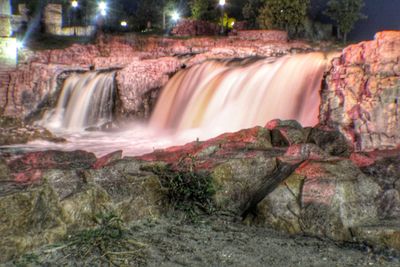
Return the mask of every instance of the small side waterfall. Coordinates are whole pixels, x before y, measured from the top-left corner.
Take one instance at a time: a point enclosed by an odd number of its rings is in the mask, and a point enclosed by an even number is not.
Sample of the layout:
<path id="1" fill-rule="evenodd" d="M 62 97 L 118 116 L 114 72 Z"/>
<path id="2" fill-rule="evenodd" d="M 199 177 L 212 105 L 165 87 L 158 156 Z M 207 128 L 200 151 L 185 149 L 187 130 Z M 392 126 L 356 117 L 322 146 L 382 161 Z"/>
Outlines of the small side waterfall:
<path id="1" fill-rule="evenodd" d="M 209 137 L 225 132 L 234 131 L 259 125 L 263 126 L 272 119 L 293 119 L 298 121 L 304 126 L 313 126 L 318 123 L 321 84 L 327 60 L 323 53 L 312 53 L 282 57 L 273 62 L 269 59 L 265 59 L 241 64 L 217 61 L 208 61 L 177 74 L 168 82 L 159 99 L 149 125 L 162 129 L 171 129 L 178 133 L 188 129 L 197 129 L 201 131 L 200 138 Z"/>
<path id="2" fill-rule="evenodd" d="M 76 131 L 83 130 L 89 127 L 98 127 L 112 121 L 112 114 L 114 103 L 114 72 L 102 73 L 91 72 L 83 74 L 74 74 L 65 80 L 55 109 L 42 120 L 43 124 L 52 129 L 62 129 Z"/>

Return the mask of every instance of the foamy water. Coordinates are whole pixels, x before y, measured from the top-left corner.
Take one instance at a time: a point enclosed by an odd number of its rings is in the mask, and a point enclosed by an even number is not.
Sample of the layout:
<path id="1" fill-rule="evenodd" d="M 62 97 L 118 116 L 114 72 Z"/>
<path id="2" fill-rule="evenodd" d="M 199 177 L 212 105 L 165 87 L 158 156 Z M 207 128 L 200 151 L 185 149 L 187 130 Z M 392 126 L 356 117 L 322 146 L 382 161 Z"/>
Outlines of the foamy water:
<path id="1" fill-rule="evenodd" d="M 32 151 L 55 150 L 68 151 L 83 150 L 95 153 L 99 157 L 118 150 L 123 150 L 123 156 L 135 156 L 150 153 L 156 150 L 176 145 L 181 145 L 196 140 L 195 134 L 191 134 L 181 135 L 173 135 L 146 127 L 142 125 L 134 125 L 128 130 L 121 130 L 114 132 L 89 132 L 85 131 L 77 132 L 63 132 L 55 133 L 55 135 L 67 139 L 67 142 L 59 143 L 55 143 L 42 140 L 36 140 L 25 144 L 0 147 L 0 154 L 5 152 L 16 151 Z"/>

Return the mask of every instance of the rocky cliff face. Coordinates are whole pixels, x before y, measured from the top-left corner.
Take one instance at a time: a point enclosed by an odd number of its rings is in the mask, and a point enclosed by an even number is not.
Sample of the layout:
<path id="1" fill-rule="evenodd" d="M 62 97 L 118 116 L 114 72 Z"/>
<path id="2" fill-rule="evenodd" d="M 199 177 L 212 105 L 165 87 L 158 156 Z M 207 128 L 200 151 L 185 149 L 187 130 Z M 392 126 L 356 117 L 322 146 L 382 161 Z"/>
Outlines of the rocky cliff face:
<path id="1" fill-rule="evenodd" d="M 330 125 L 339 127 L 346 137 L 354 143 L 357 150 L 369 150 L 395 147 L 400 144 L 400 39 L 400 31 L 376 33 L 375 40 L 352 45 L 344 49 L 340 57 L 333 61 L 333 65 L 326 78 L 326 83 L 322 93 L 321 122 Z"/>

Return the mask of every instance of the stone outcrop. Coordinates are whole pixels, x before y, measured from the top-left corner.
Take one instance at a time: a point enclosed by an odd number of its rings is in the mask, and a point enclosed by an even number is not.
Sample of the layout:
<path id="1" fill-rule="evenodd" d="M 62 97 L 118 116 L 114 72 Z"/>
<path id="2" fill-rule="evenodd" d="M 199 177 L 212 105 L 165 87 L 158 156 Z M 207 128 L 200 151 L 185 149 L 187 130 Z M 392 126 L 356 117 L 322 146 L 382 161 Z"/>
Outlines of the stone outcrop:
<path id="1" fill-rule="evenodd" d="M 0 146 L 18 144 L 23 144 L 38 139 L 42 140 L 46 140 L 54 142 L 62 142 L 66 140 L 53 136 L 53 134 L 46 129 L 36 126 L 27 125 L 22 122 L 18 119 L 10 117 L 0 117 Z"/>
<path id="2" fill-rule="evenodd" d="M 129 115 L 139 118 L 149 118 L 154 105 L 158 97 L 160 90 L 169 80 L 169 75 L 171 75 L 181 68 L 181 63 L 178 59 L 171 57 L 167 58 L 160 58 L 156 60 L 135 61 L 131 63 L 126 67 L 117 73 L 116 79 L 118 92 L 118 105 L 117 103 L 118 114 L 125 117 Z"/>
<path id="3" fill-rule="evenodd" d="M 170 166 L 171 170 L 178 172 L 181 164 L 189 161 L 192 171 L 208 174 L 215 189 L 212 200 L 218 210 L 244 216 L 245 222 L 271 226 L 276 229 L 294 234 L 304 234 L 331 239 L 341 242 L 366 242 L 371 245 L 400 249 L 398 241 L 398 229 L 400 184 L 397 169 L 399 156 L 386 158 L 389 154 L 341 154 L 337 156 L 336 150 L 329 149 L 336 143 L 335 139 L 316 140 L 312 138 L 313 129 L 300 127 L 296 122 L 276 120 L 268 124 L 268 128 L 258 127 L 225 134 L 203 142 L 198 141 L 179 147 L 174 147 L 133 158 L 121 158 L 121 150 L 97 159 L 93 154 L 82 151 L 67 152 L 53 151 L 7 154 L 0 158 L 0 229 L 1 262 L 41 245 L 57 241 L 72 231 L 93 225 L 95 214 L 111 212 L 128 222 L 144 218 L 158 217 L 169 209 L 166 192 L 160 180 L 162 173 L 154 171 L 156 166 Z M 286 142 L 275 142 L 275 138 L 286 139 Z M 332 134 L 333 130 L 317 128 Z M 390 219 L 392 225 L 386 228 Z"/>
<path id="4" fill-rule="evenodd" d="M 399 104 L 400 92 L 400 31 L 388 31 L 375 34 L 375 40 L 352 45 L 344 49 L 340 57 L 333 60 L 333 65 L 326 78 L 326 82 L 322 94 L 322 103 L 320 115 L 320 121 L 329 125 L 339 127 L 346 137 L 354 143 L 357 150 L 369 150 L 389 148 L 394 148 L 400 144 L 400 108 Z"/>
<path id="5" fill-rule="evenodd" d="M 217 35 L 220 29 L 220 27 L 216 24 L 209 22 L 190 19 L 182 19 L 172 28 L 171 33 L 172 35 L 179 36 L 196 36 L 213 35 Z"/>
<path id="6" fill-rule="evenodd" d="M 252 40 L 257 41 L 255 40 L 273 41 L 277 41 L 284 42 L 288 41 L 288 36 L 287 32 L 283 31 L 275 30 L 239 30 L 241 31 L 237 31 L 237 36 L 242 39 L 248 40 Z"/>
<path id="7" fill-rule="evenodd" d="M 2 215 L 0 219 L 0 230 L 2 238 L 0 242 L 1 253 L 0 262 L 7 260 L 23 252 L 44 244 L 52 243 L 65 237 L 69 231 L 80 229 L 94 225 L 96 215 L 113 211 L 125 221 L 156 216 L 162 211 L 162 197 L 160 186 L 155 175 L 151 173 L 141 171 L 142 162 L 134 160 L 122 160 L 115 154 L 112 160 L 96 159 L 93 154 L 81 151 L 70 152 L 48 151 L 29 153 L 15 159 L 4 157 L 0 158 L 0 211 Z M 101 163 L 109 163 L 108 167 L 102 166 Z"/>

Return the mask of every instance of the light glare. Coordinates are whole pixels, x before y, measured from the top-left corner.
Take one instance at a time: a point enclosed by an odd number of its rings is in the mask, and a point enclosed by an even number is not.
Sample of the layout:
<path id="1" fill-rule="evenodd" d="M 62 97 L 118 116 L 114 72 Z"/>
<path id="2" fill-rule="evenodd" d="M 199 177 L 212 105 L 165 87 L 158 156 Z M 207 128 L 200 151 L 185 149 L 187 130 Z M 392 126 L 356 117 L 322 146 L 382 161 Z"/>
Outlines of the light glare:
<path id="1" fill-rule="evenodd" d="M 225 4 L 225 0 L 219 0 L 219 5 L 224 6 Z"/>
<path id="2" fill-rule="evenodd" d="M 100 2 L 99 4 L 99 8 L 101 11 L 105 11 L 107 8 L 107 4 L 104 2 Z"/>
<path id="3" fill-rule="evenodd" d="M 16 44 L 17 49 L 22 49 L 24 46 L 22 41 L 17 41 Z"/>
<path id="4" fill-rule="evenodd" d="M 175 11 L 172 15 L 172 19 L 175 21 L 177 21 L 181 18 L 180 17 L 179 13 Z"/>
<path id="5" fill-rule="evenodd" d="M 77 8 L 78 6 L 78 1 L 75 0 L 71 2 L 71 4 L 73 8 Z"/>
<path id="6" fill-rule="evenodd" d="M 122 27 L 127 27 L 127 22 L 125 21 L 121 21 L 121 23 L 120 23 Z"/>

